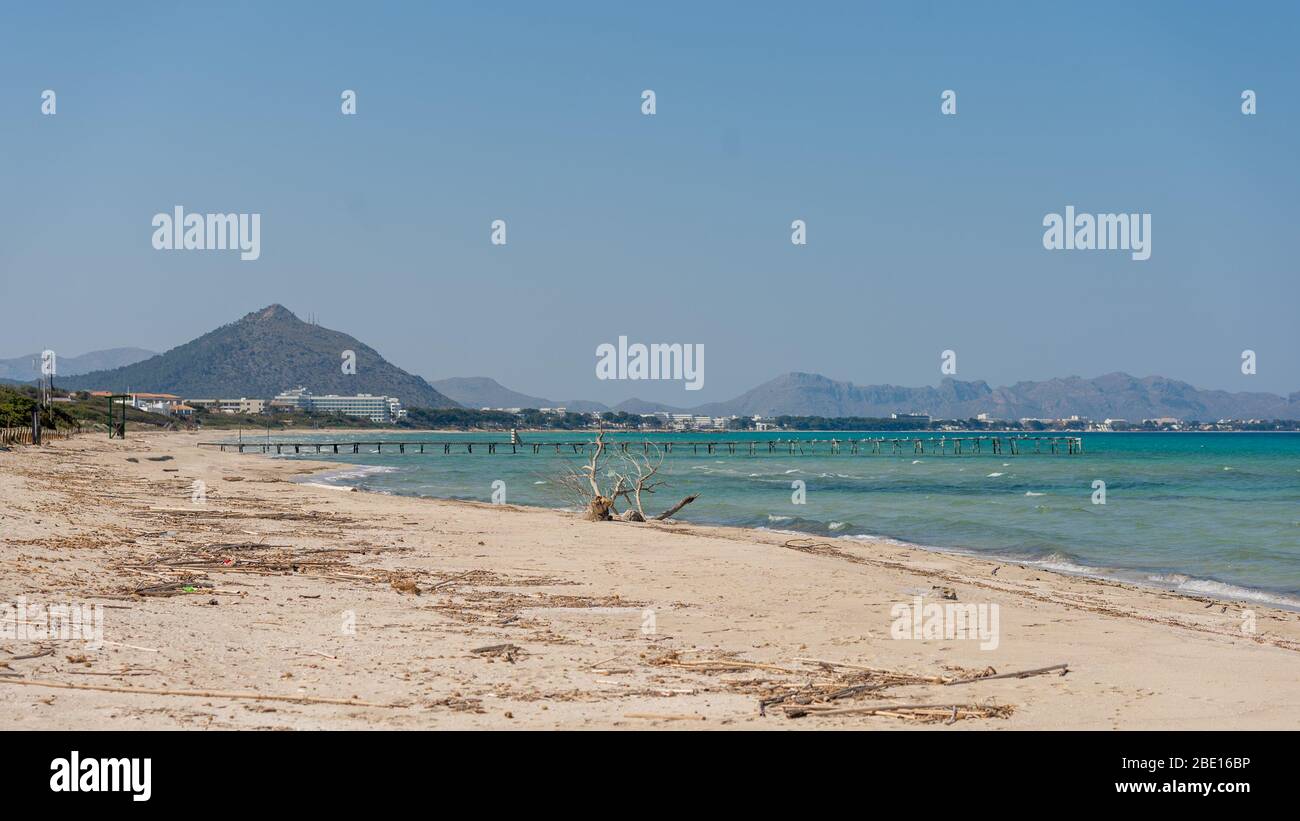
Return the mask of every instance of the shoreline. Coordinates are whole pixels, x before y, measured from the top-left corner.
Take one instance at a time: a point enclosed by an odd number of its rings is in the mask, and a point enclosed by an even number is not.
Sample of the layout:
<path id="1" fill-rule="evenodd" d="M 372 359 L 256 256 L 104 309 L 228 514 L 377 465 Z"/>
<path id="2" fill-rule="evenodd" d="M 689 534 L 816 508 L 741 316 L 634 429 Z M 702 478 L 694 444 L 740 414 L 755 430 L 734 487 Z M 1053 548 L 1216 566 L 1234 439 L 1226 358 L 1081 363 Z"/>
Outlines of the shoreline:
<path id="1" fill-rule="evenodd" d="M 734 525 L 706 522 L 680 522 L 699 527 L 739 530 L 743 532 L 771 533 L 798 538 L 812 538 L 849 542 L 882 542 L 910 549 L 980 560 L 994 564 L 1029 565 L 1045 572 L 1073 578 L 1082 578 L 1145 590 L 1166 592 L 1204 603 L 1265 607 L 1300 614 L 1300 600 L 1289 594 L 1265 589 L 1247 587 L 1215 579 L 1190 575 L 1178 570 L 1151 571 L 1109 566 L 1074 565 L 1077 569 L 1063 567 L 1049 559 L 1027 558 L 995 553 L 982 553 L 967 549 L 914 542 L 891 536 L 868 534 L 838 536 L 775 527 Z M 332 484 L 321 477 L 348 471 L 391 472 L 400 469 L 347 462 L 340 462 L 293 481 L 308 484 L 310 479 L 318 479 L 312 485 L 343 491 L 355 491 L 427 501 L 454 503 L 467 501 L 462 499 L 381 491 L 348 484 Z M 1218 586 L 1242 592 L 1238 594 L 1229 592 L 1182 590 L 1179 586 L 1188 583 Z M 572 510 L 535 505 L 518 504 L 523 507 L 572 514 Z M 1185 580 L 1178 583 L 1156 581 L 1154 575 L 1179 576 Z M 287 453 L 282 457 L 294 461 L 310 461 L 309 457 Z M 247 453 L 238 455 L 266 457 L 270 454 Z"/>
<path id="2" fill-rule="evenodd" d="M 339 465 L 295 459 L 241 459 L 195 447 L 197 433 L 134 433 L 125 441 L 90 435 L 0 454 L 0 523 L 5 543 L 0 602 L 91 601 L 105 605 L 105 647 L 86 652 L 63 643 L 0 638 L 14 676 L 0 679 L 0 725 L 9 728 L 454 728 L 969 729 L 1300 728 L 1300 614 L 1260 605 L 1245 611 L 1217 600 L 883 542 L 797 537 L 746 529 L 691 524 L 594 522 L 548 509 L 329 490 L 296 481 Z M 952 726 L 896 716 L 805 714 L 761 702 L 802 687 L 838 687 L 871 668 L 905 676 L 881 695 L 852 700 L 851 707 L 956 699 L 971 708 Z M 899 636 L 895 611 L 921 601 L 1000 612 L 992 648 L 970 636 Z M 1042 668 L 1067 663 L 1069 673 L 981 681 L 978 676 Z M 190 499 L 194 481 L 207 484 L 204 503 Z M 971 676 L 977 681 L 957 688 L 941 683 Z M 19 661 L 42 646 L 54 652 Z"/>

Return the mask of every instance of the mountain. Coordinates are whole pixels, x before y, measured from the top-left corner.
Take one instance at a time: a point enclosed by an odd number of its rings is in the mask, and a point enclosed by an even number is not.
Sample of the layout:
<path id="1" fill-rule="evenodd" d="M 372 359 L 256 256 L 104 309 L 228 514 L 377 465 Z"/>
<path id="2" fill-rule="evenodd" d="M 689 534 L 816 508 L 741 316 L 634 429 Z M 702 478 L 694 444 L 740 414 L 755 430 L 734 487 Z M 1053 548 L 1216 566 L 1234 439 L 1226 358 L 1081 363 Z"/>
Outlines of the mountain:
<path id="1" fill-rule="evenodd" d="M 689 410 L 666 405 L 661 403 L 632 398 L 616 405 L 613 410 L 636 414 L 648 415 L 659 412 L 674 413 L 689 413 Z"/>
<path id="2" fill-rule="evenodd" d="M 547 399 L 531 396 L 508 389 L 493 379 L 486 377 L 454 377 L 430 382 L 434 388 L 467 408 L 477 409 L 484 408 L 531 408 L 554 407 L 559 405 Z"/>
<path id="3" fill-rule="evenodd" d="M 153 351 L 131 347 L 124 347 L 91 352 L 77 356 L 56 356 L 56 383 L 59 377 L 69 377 L 101 370 L 111 369 L 135 363 L 156 355 Z M 40 353 L 33 353 L 10 359 L 0 359 L 0 379 L 28 382 L 37 379 L 40 373 Z"/>
<path id="4" fill-rule="evenodd" d="M 593 412 L 602 413 L 612 410 L 608 405 L 596 401 L 586 400 L 571 400 L 566 402 L 558 403 L 558 407 L 565 407 L 567 411 L 580 413 Z"/>
<path id="5" fill-rule="evenodd" d="M 360 393 L 395 396 L 407 407 L 446 408 L 460 406 L 421 379 L 391 364 L 370 347 L 347 334 L 304 322 L 278 303 L 255 312 L 160 355 L 133 364 L 58 380 L 58 387 L 71 390 L 129 390 L 171 393 L 190 398 L 269 398 L 300 384 L 317 394 L 337 393 L 350 395 Z M 343 351 L 353 351 L 356 356 L 355 374 L 343 374 Z"/>
<path id="6" fill-rule="evenodd" d="M 1224 418 L 1300 419 L 1300 392 L 1286 397 L 1265 393 L 1200 390 L 1187 383 L 1158 376 L 1139 378 L 1123 373 L 1111 373 L 1090 380 L 1074 376 L 993 388 L 983 381 L 965 382 L 946 377 L 937 387 L 910 388 L 890 385 L 861 386 L 816 374 L 793 372 L 778 377 L 728 401 L 706 404 L 693 409 L 694 413 L 714 415 L 780 415 L 888 417 L 893 412 L 927 412 L 938 418 L 970 418 L 984 412 L 1001 419 L 1038 418 L 1060 418 L 1075 414 L 1095 419 L 1120 418 L 1131 420 L 1164 417 L 1210 421 Z"/>
<path id="7" fill-rule="evenodd" d="M 586 400 L 555 401 L 514 391 L 487 377 L 458 377 L 430 383 L 387 362 L 377 352 L 347 334 L 303 322 L 281 305 L 272 305 L 167 352 L 137 362 L 77 375 L 70 372 L 86 363 L 147 354 L 139 349 L 118 349 L 59 360 L 58 387 L 66 389 L 140 390 L 173 393 L 191 398 L 271 397 L 300 383 L 315 393 L 366 393 L 396 396 L 408 407 L 565 407 L 571 411 L 608 411 L 608 405 Z M 633 398 L 616 405 L 614 410 L 646 414 L 658 411 L 723 416 L 781 415 L 886 417 L 895 412 L 926 412 L 937 418 L 972 418 L 983 412 L 1000 419 L 1084 417 L 1137 420 L 1162 417 L 1211 421 L 1223 418 L 1300 419 L 1300 391 L 1285 397 L 1269 393 L 1202 390 L 1187 383 L 1158 376 L 1139 378 L 1120 372 L 1087 379 L 1073 376 L 993 388 L 987 382 L 944 379 L 936 386 L 857 385 L 818 374 L 791 372 L 768 381 L 731 400 L 685 409 Z M 341 354 L 348 349 L 356 353 L 356 374 L 343 374 Z M 30 368 L 31 356 L 12 361 Z"/>
<path id="8" fill-rule="evenodd" d="M 525 394 L 509 389 L 490 377 L 454 377 L 431 381 L 433 387 L 465 407 L 474 409 L 489 408 L 546 408 L 562 407 L 571 412 L 605 412 L 610 410 L 609 406 L 598 402 L 586 400 L 557 401 Z"/>

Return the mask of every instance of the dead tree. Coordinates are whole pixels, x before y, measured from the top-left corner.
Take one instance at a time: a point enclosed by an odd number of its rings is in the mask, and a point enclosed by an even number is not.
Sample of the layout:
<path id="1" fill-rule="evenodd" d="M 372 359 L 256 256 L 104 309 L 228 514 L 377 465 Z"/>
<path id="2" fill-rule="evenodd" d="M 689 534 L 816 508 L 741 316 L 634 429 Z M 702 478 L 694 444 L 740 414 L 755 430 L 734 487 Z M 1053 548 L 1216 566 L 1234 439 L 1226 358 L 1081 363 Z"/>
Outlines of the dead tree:
<path id="1" fill-rule="evenodd" d="M 653 446 L 653 454 L 648 448 L 644 455 L 621 450 L 618 454 L 621 471 L 616 469 L 615 474 L 621 486 L 627 487 L 626 495 L 632 506 L 620 517 L 627 521 L 647 521 L 642 499 L 643 494 L 653 494 L 657 488 L 664 486 L 667 482 L 655 479 L 663 460 L 663 454 L 658 446 Z"/>
<path id="2" fill-rule="evenodd" d="M 665 520 L 696 499 L 699 494 L 692 494 L 666 511 L 652 517 L 645 512 L 643 496 L 651 494 L 668 483 L 657 477 L 663 460 L 663 452 L 656 446 L 642 455 L 624 450 L 611 451 L 604 438 L 605 432 L 602 426 L 598 432 L 594 449 L 585 464 L 576 468 L 572 467 L 556 482 L 584 509 L 587 520 L 604 521 L 616 518 L 626 521 L 644 522 L 650 519 Z M 620 498 L 629 503 L 627 508 L 621 515 L 617 509 Z M 606 480 L 606 489 L 602 488 L 602 478 Z"/>

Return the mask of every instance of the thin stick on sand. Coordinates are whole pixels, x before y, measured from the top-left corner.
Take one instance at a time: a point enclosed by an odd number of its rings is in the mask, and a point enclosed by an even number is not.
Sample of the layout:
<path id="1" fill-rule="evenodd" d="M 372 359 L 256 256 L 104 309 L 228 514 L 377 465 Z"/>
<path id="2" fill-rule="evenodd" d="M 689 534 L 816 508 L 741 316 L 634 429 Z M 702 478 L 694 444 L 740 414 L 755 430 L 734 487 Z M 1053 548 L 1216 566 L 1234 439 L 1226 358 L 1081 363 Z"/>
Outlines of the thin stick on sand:
<path id="1" fill-rule="evenodd" d="M 1046 667 L 986 676 L 979 676 L 943 682 L 947 685 L 952 685 L 1007 678 L 1025 678 L 1059 670 L 1061 677 L 1068 672 L 1068 662 Z"/>
<path id="2" fill-rule="evenodd" d="M 168 696 L 180 696 L 290 702 L 388 708 L 395 708 L 403 705 L 368 702 L 357 699 L 347 699 L 318 697 L 303 695 L 295 696 L 232 691 L 198 690 L 173 690 L 154 688 L 143 688 L 121 687 L 36 680 L 23 680 L 1 679 L 1 683 L 76 690 L 85 690 L 133 694 Z"/>
<path id="3" fill-rule="evenodd" d="M 680 714 L 664 714 L 642 713 L 628 713 L 623 716 L 629 719 L 659 720 L 666 721 L 702 721 L 707 718 L 702 715 Z"/>

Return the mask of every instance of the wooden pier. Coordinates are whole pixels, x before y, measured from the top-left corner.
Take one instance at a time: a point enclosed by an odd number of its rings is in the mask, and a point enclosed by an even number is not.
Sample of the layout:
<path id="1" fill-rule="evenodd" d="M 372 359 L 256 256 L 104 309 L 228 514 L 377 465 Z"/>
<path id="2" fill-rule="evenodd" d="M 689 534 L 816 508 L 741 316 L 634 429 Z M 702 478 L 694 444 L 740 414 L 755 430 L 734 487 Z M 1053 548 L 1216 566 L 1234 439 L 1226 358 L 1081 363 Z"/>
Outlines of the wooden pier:
<path id="1" fill-rule="evenodd" d="M 958 456 L 1083 455 L 1082 437 L 1069 436 L 1003 436 L 982 435 L 961 437 L 909 437 L 684 441 L 678 440 L 612 440 L 605 443 L 610 451 L 650 453 L 654 448 L 666 455 L 813 455 Z M 524 454 L 582 456 L 595 447 L 594 441 L 382 441 L 371 440 L 339 442 L 202 442 L 197 446 L 242 453 L 309 454 L 358 454 L 364 452 L 411 454 Z"/>

